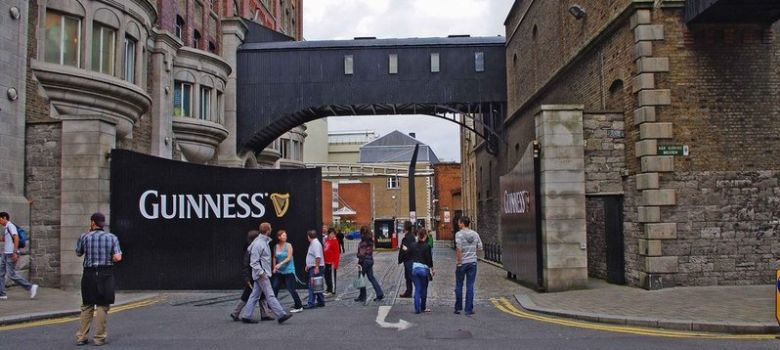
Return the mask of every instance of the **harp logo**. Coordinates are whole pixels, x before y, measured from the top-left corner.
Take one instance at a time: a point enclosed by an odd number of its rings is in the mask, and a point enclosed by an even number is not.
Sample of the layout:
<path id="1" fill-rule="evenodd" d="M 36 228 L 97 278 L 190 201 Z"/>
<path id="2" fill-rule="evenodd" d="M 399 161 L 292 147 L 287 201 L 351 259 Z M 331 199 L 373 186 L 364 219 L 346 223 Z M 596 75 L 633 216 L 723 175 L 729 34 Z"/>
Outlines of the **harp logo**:
<path id="1" fill-rule="evenodd" d="M 289 208 L 290 199 L 290 194 L 288 193 L 280 194 L 282 193 L 272 193 L 270 196 L 277 217 L 283 217 L 286 213 Z"/>

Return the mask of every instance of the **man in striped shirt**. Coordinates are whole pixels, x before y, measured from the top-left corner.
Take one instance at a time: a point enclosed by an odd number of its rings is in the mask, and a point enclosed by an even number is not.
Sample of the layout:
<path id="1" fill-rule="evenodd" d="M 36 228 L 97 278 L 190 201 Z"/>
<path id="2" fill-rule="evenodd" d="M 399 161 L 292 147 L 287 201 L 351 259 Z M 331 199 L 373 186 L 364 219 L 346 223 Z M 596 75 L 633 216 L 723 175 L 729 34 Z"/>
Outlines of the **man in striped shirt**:
<path id="1" fill-rule="evenodd" d="M 106 330 L 106 320 L 110 305 L 114 303 L 115 295 L 114 264 L 122 260 L 122 253 L 118 239 L 114 234 L 103 230 L 105 223 L 105 216 L 99 212 L 93 214 L 90 219 L 90 231 L 82 234 L 76 244 L 75 250 L 78 256 L 84 256 L 83 265 L 83 273 L 81 282 L 82 300 L 80 322 L 80 326 L 76 334 L 77 345 L 84 345 L 88 343 L 87 339 L 91 323 L 94 315 L 95 323 L 94 345 L 105 345 L 107 335 Z"/>
<path id="2" fill-rule="evenodd" d="M 456 251 L 456 287 L 455 291 L 456 297 L 455 314 L 460 314 L 463 307 L 463 298 L 462 294 L 464 277 L 466 281 L 465 315 L 470 315 L 474 313 L 473 308 L 474 286 L 477 270 L 477 251 L 482 249 L 482 243 L 478 233 L 470 229 L 470 219 L 466 216 L 458 218 L 458 225 L 460 229 L 455 235 Z"/>

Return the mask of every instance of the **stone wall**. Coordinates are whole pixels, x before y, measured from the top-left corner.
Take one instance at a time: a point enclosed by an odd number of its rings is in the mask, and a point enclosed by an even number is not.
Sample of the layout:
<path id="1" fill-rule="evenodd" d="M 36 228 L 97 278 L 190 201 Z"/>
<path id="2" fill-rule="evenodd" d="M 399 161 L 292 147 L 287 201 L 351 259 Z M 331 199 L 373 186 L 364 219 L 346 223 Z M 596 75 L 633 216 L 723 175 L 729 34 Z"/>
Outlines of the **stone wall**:
<path id="1" fill-rule="evenodd" d="M 678 193 L 678 207 L 663 208 L 661 216 L 677 224 L 677 239 L 663 242 L 661 255 L 673 257 L 678 264 L 677 273 L 671 276 L 671 285 L 734 285 L 764 283 L 770 284 L 775 281 L 775 270 L 780 268 L 780 171 L 760 171 L 728 172 L 676 172 L 665 182 Z"/>
<path id="2" fill-rule="evenodd" d="M 61 124 L 57 122 L 49 123 L 28 123 L 26 134 L 26 193 L 31 205 L 31 221 L 29 229 L 30 241 L 30 251 L 32 258 L 31 273 L 33 282 L 49 287 L 59 287 L 60 259 L 60 250 L 61 166 Z"/>

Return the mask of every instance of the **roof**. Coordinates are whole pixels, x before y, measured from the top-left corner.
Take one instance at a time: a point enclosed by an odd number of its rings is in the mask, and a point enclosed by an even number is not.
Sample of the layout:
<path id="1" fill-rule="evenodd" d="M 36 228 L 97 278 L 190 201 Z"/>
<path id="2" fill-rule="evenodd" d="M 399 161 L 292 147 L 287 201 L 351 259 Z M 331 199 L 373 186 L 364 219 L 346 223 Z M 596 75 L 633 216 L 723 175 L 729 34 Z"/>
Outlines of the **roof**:
<path id="1" fill-rule="evenodd" d="M 439 163 L 439 159 L 429 146 L 410 136 L 396 130 L 365 145 L 360 148 L 359 163 L 407 163 L 411 161 L 415 145 L 419 145 L 417 162 L 427 162 L 433 164 Z"/>
<path id="2" fill-rule="evenodd" d="M 354 40 L 330 40 L 308 41 L 264 42 L 260 42 L 246 43 L 240 46 L 239 51 L 254 50 L 269 50 L 318 49 L 375 48 L 394 47 L 440 46 L 474 46 L 497 45 L 504 46 L 506 41 L 503 36 L 487 37 L 473 37 L 457 36 L 443 38 L 439 37 L 425 38 L 358 39 Z"/>

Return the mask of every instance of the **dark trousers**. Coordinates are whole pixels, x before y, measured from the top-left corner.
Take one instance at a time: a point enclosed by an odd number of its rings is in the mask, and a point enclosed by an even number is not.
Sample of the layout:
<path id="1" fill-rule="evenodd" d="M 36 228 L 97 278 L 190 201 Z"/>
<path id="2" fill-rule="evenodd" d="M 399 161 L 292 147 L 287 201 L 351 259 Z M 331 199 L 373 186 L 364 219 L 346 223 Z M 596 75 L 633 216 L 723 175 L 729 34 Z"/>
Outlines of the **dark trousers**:
<path id="1" fill-rule="evenodd" d="M 293 299 L 294 303 L 294 308 L 298 309 L 302 307 L 302 303 L 300 298 L 296 290 L 296 279 L 294 273 L 284 274 L 278 273 L 273 276 L 272 284 L 272 288 L 274 293 L 278 298 L 278 293 L 283 282 L 285 285 L 286 289 Z"/>
<path id="2" fill-rule="evenodd" d="M 362 269 L 362 273 L 364 273 L 371 284 L 376 294 L 376 298 L 381 299 L 385 296 L 384 295 L 381 286 L 374 276 L 373 271 L 373 260 L 367 260 L 360 264 Z M 359 292 L 359 299 L 366 300 L 367 296 L 367 292 L 366 288 L 361 288 Z"/>
<path id="3" fill-rule="evenodd" d="M 332 264 L 326 264 L 324 270 L 324 276 L 326 284 L 326 291 L 329 293 L 335 293 L 336 289 L 336 269 L 334 269 Z"/>
<path id="4" fill-rule="evenodd" d="M 412 273 L 412 268 L 413 262 L 411 261 L 405 261 L 403 262 L 404 266 L 405 290 L 403 294 L 409 295 L 412 293 L 413 287 Z"/>

